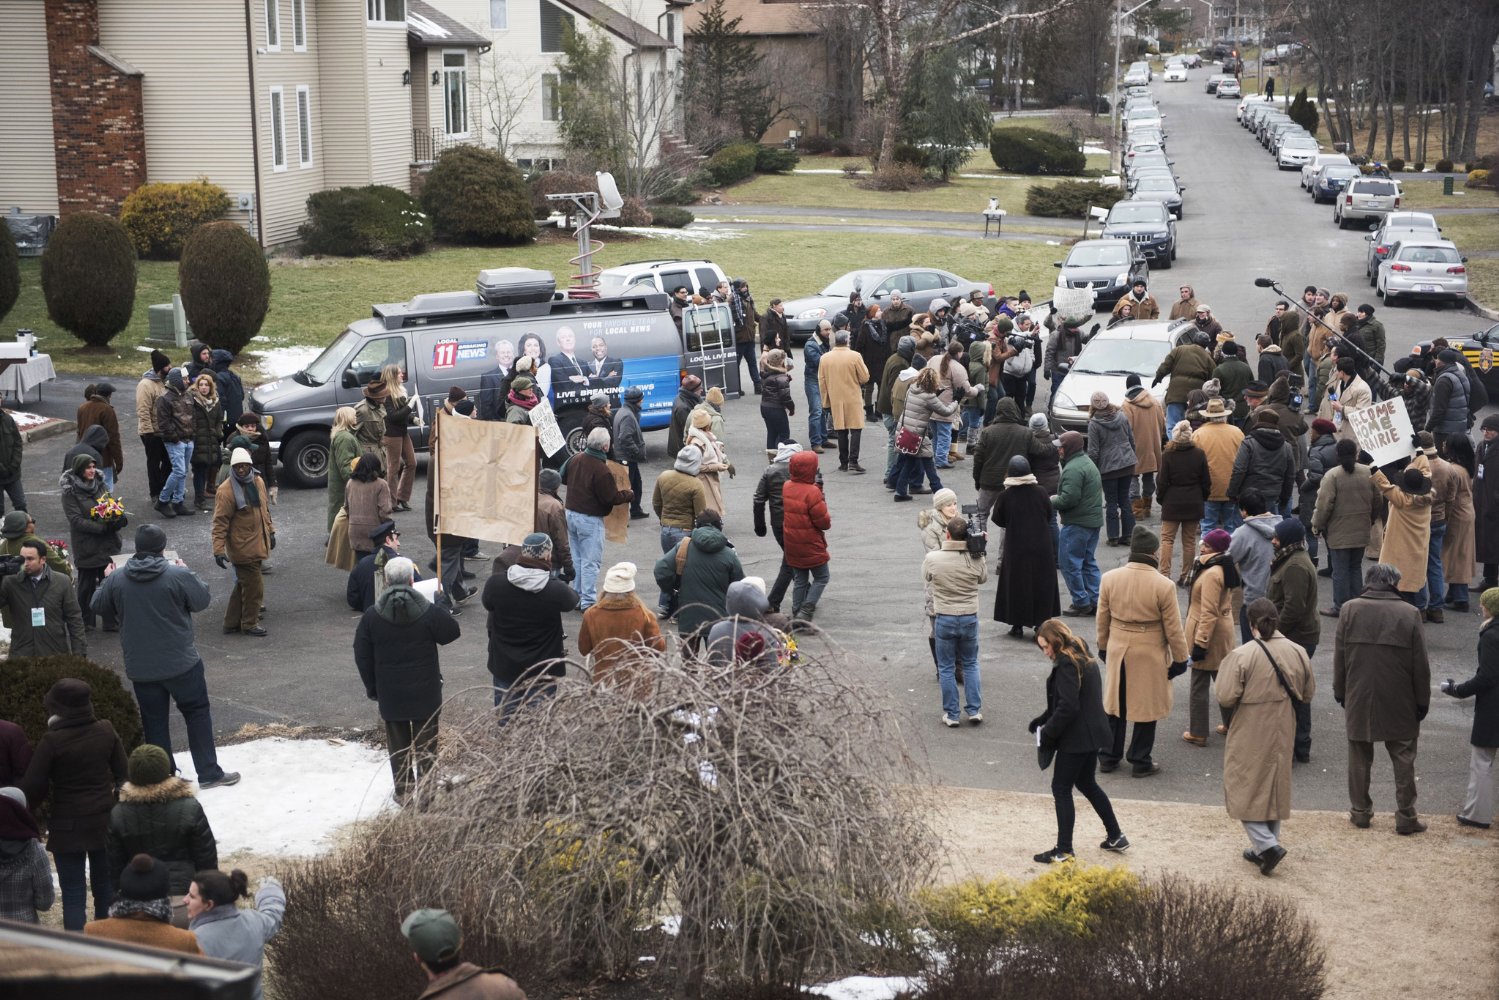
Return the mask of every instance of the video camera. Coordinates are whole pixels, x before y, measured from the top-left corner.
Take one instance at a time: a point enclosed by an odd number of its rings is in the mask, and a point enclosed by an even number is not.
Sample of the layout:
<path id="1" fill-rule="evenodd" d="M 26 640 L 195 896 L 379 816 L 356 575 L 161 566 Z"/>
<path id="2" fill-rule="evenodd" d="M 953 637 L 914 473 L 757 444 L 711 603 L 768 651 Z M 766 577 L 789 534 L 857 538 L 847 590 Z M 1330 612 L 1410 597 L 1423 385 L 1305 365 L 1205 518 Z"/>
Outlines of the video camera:
<path id="1" fill-rule="evenodd" d="M 983 557 L 987 550 L 987 529 L 984 518 L 979 509 L 977 504 L 963 504 L 960 510 L 968 524 L 966 544 L 968 555 L 973 556 Z"/>
<path id="2" fill-rule="evenodd" d="M 1005 338 L 1007 344 L 1011 347 L 1018 351 L 1023 351 L 1034 348 L 1035 344 L 1031 336 L 1023 334 L 1011 334 Z"/>
<path id="3" fill-rule="evenodd" d="M 0 555 L 0 578 L 7 577 L 21 572 L 24 564 L 22 557 L 18 555 Z"/>

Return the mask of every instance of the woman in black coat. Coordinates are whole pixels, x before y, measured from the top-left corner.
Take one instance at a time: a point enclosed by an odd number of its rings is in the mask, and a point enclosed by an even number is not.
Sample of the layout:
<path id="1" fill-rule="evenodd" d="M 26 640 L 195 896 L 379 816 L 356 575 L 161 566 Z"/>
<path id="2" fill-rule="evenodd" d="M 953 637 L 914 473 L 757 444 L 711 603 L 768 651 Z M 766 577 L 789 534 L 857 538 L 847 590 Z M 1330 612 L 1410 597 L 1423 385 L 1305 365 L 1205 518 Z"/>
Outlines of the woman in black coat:
<path id="1" fill-rule="evenodd" d="M 1439 690 L 1452 697 L 1462 699 L 1474 696 L 1475 702 L 1470 742 L 1472 746 L 1469 784 L 1463 805 L 1456 818 L 1460 825 L 1488 829 L 1493 822 L 1495 809 L 1494 798 L 1493 768 L 1499 741 L 1499 628 L 1494 627 L 1499 614 L 1499 590 L 1491 588 L 1479 596 L 1485 619 L 1480 628 L 1478 646 L 1478 670 L 1474 677 L 1462 683 L 1456 683 L 1450 678 L 1442 682 Z"/>
<path id="2" fill-rule="evenodd" d="M 111 557 L 123 550 L 120 535 L 128 520 L 124 516 L 108 522 L 94 519 L 89 512 L 108 491 L 95 461 L 86 455 L 79 455 L 74 460 L 72 467 L 63 473 L 59 482 L 62 512 L 68 524 L 74 563 L 78 570 L 77 592 L 85 626 L 91 629 L 96 622 L 91 599 L 103 581 L 106 567 L 111 561 Z M 105 626 L 110 629 L 115 624 L 106 616 Z"/>
<path id="3" fill-rule="evenodd" d="M 494 699 L 503 723 L 515 710 L 534 698 L 549 696 L 555 689 L 555 681 L 565 675 L 562 614 L 576 608 L 580 600 L 576 591 L 551 575 L 552 541 L 546 534 L 534 533 L 525 537 L 513 562 L 489 576 L 480 599 L 488 612 L 488 668 L 493 678 Z M 504 553 L 497 561 L 497 569 L 508 561 Z"/>
<path id="4" fill-rule="evenodd" d="M 1052 785 L 1058 828 L 1056 846 L 1033 857 L 1039 863 L 1053 863 L 1072 859 L 1075 814 L 1072 795 L 1074 787 L 1085 796 L 1105 826 L 1106 838 L 1100 846 L 1103 850 L 1121 853 L 1130 846 L 1118 823 L 1108 797 L 1095 780 L 1098 752 L 1111 744 L 1111 729 L 1102 703 L 1102 681 L 1097 661 L 1092 657 L 1085 642 L 1077 636 L 1059 619 L 1050 619 L 1037 630 L 1037 645 L 1054 663 L 1047 681 L 1047 711 L 1029 722 L 1028 731 L 1039 734 L 1038 745 L 1042 750 L 1055 750 Z"/>
<path id="5" fill-rule="evenodd" d="M 1475 536 L 1477 561 L 1482 564 L 1482 581 L 1476 588 L 1481 592 L 1499 585 L 1499 414 L 1490 414 L 1484 418 L 1481 425 L 1482 439 L 1478 444 L 1476 456 L 1478 473 L 1472 484 L 1473 501 L 1475 510 Z"/>
<path id="6" fill-rule="evenodd" d="M 1199 528 L 1211 490 L 1211 474 L 1204 451 L 1195 445 L 1191 424 L 1182 420 L 1172 429 L 1171 438 L 1163 451 L 1156 481 L 1156 495 L 1161 507 L 1162 527 L 1158 566 L 1162 574 L 1170 577 L 1175 542 L 1179 533 L 1181 537 L 1182 568 L 1177 578 L 1177 584 L 1184 587 L 1191 573 L 1198 546 Z"/>
<path id="7" fill-rule="evenodd" d="M 49 797 L 51 802 L 47 848 L 54 856 L 63 903 L 64 929 L 81 932 L 88 918 L 86 910 L 87 886 L 92 885 L 95 919 L 107 918 L 116 874 L 107 870 L 107 828 L 115 800 L 115 787 L 127 778 L 127 760 L 122 742 L 110 722 L 95 717 L 89 684 L 69 677 L 56 682 L 42 700 L 50 716 L 47 732 L 38 744 L 20 785 L 33 809 Z"/>
<path id="8" fill-rule="evenodd" d="M 1052 506 L 1047 491 L 1039 485 L 1025 457 L 1016 455 L 1011 459 L 1003 489 L 992 511 L 991 520 L 1004 529 L 994 610 L 994 621 L 1010 623 L 1010 637 L 1023 638 L 1023 627 L 1037 628 L 1045 621 L 1060 614 L 1061 607 L 1057 583 L 1056 558 L 1049 527 L 1053 517 Z"/>

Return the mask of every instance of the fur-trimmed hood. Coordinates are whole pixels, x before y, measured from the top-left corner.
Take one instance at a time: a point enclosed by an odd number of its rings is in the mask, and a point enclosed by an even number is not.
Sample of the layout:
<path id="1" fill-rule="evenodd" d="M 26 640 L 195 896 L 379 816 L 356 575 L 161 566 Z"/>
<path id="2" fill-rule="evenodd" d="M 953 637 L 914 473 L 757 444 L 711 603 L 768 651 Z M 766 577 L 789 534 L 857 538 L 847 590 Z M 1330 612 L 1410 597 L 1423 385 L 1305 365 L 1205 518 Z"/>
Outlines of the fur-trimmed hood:
<path id="1" fill-rule="evenodd" d="M 138 785 L 127 781 L 122 786 L 119 795 L 120 802 L 143 803 L 159 803 L 181 798 L 195 798 L 195 789 L 194 784 L 178 776 L 172 776 L 161 782 L 153 785 Z"/>

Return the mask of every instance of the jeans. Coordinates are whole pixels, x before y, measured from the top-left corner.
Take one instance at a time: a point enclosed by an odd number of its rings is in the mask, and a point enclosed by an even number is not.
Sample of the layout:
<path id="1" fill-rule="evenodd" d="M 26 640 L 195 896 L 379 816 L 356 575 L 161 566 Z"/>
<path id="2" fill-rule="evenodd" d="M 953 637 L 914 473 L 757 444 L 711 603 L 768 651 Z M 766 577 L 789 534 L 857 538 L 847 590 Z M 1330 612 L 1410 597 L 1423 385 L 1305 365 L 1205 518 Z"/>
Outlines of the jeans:
<path id="1" fill-rule="evenodd" d="M 660 546 L 663 553 L 671 551 L 684 539 L 690 535 L 690 529 L 662 525 L 660 529 Z M 658 608 L 661 612 L 670 614 L 675 611 L 676 600 L 677 596 L 675 591 L 661 589 L 658 598 Z"/>
<path id="2" fill-rule="evenodd" d="M 959 694 L 954 670 L 960 666 L 963 673 L 965 710 L 971 717 L 981 711 L 981 693 L 978 660 L 978 619 L 976 614 L 960 615 L 937 614 L 934 621 L 934 633 L 944 716 L 956 719 L 959 714 Z"/>
<path id="3" fill-rule="evenodd" d="M 791 568 L 794 583 L 792 593 L 793 614 L 808 608 L 815 608 L 821 597 L 830 579 L 830 568 L 826 563 L 820 566 L 811 568 Z"/>
<path id="4" fill-rule="evenodd" d="M 5 497 L 9 496 L 13 509 L 24 511 L 28 510 L 23 480 L 18 476 L 15 480 L 0 485 L 0 514 L 5 513 Z M 106 473 L 112 477 L 112 468 Z"/>
<path id="5" fill-rule="evenodd" d="M 604 522 L 601 517 L 585 514 L 571 510 L 566 510 L 569 543 L 577 575 L 573 586 L 580 598 L 579 611 L 585 611 L 596 602 L 596 589 L 605 538 Z"/>
<path id="6" fill-rule="evenodd" d="M 932 434 L 934 461 L 938 469 L 952 468 L 948 459 L 952 443 L 952 424 L 934 420 L 930 424 Z"/>
<path id="7" fill-rule="evenodd" d="M 198 783 L 217 780 L 225 774 L 217 759 L 213 736 L 213 725 L 203 662 L 199 659 L 193 668 L 177 676 L 158 681 L 133 681 L 133 687 L 142 717 L 144 741 L 159 746 L 171 756 L 170 713 L 171 702 L 175 702 L 185 722 L 189 747 Z"/>
<path id="8" fill-rule="evenodd" d="M 1121 539 L 1128 540 L 1134 529 L 1135 521 L 1129 495 L 1133 476 L 1125 475 L 1102 479 L 1103 492 L 1106 506 L 1106 521 L 1109 539 Z"/>
<path id="9" fill-rule="evenodd" d="M 545 677 L 508 684 L 497 679 L 493 680 L 493 696 L 494 704 L 499 710 L 499 723 L 505 726 L 516 711 L 531 703 L 552 697 L 556 694 L 555 678 Z"/>
<path id="10" fill-rule="evenodd" d="M 896 449 L 895 444 L 897 432 L 897 423 L 893 415 L 881 414 L 881 421 L 887 432 L 887 442 L 886 465 L 884 472 L 884 478 L 888 480 L 892 476 L 899 454 Z"/>
<path id="11" fill-rule="evenodd" d="M 1063 524 L 1060 528 L 1058 562 L 1074 606 L 1079 608 L 1096 606 L 1101 577 L 1101 573 L 1095 558 L 1095 553 L 1100 529 Z"/>
<path id="12" fill-rule="evenodd" d="M 1434 522 L 1430 524 L 1430 536 L 1426 577 L 1427 607 L 1434 610 L 1443 609 L 1446 595 L 1445 579 L 1442 555 L 1443 542 L 1445 538 L 1447 525 L 1446 521 Z"/>
<path id="13" fill-rule="evenodd" d="M 441 543 L 441 561 L 440 594 L 437 602 L 448 610 L 452 609 L 456 601 L 465 591 L 462 580 L 463 566 L 463 555 L 469 540 L 457 536 L 443 535 L 438 537 Z"/>
<path id="14" fill-rule="evenodd" d="M 115 485 L 115 473 L 112 466 L 107 464 L 102 468 L 101 473 L 105 481 L 107 491 L 113 493 Z M 4 506 L 1 502 L 0 506 Z"/>
<path id="15" fill-rule="evenodd" d="M 911 489 L 918 488 L 924 475 L 929 482 L 931 491 L 940 490 L 942 486 L 933 458 L 902 454 L 898 454 L 895 468 L 891 476 L 897 496 L 908 496 Z"/>
<path id="16" fill-rule="evenodd" d="M 1057 751 L 1053 764 L 1052 791 L 1058 827 L 1056 846 L 1070 853 L 1073 849 L 1073 835 L 1075 823 L 1075 810 L 1072 793 L 1074 788 L 1083 794 L 1105 826 L 1107 836 L 1111 841 L 1122 833 L 1108 796 L 1096 782 L 1097 751 L 1082 753 Z"/>
<path id="17" fill-rule="evenodd" d="M 1131 479 L 1130 488 L 1130 500 L 1143 499 L 1152 502 L 1156 491 L 1155 487 L 1156 473 L 1152 472 L 1148 472 L 1139 474 Z"/>
<path id="18" fill-rule="evenodd" d="M 779 406 L 770 407 L 762 406 L 759 410 L 766 428 L 766 450 L 775 450 L 781 442 L 791 439 L 789 420 L 788 414 L 784 408 Z"/>
<path id="19" fill-rule="evenodd" d="M 961 411 L 962 418 L 960 427 L 963 443 L 970 444 L 974 442 L 974 435 L 983 427 L 983 409 L 966 408 Z"/>
<path id="20" fill-rule="evenodd" d="M 815 377 L 804 380 L 804 386 L 808 409 L 808 426 L 809 446 L 821 446 L 827 439 L 827 427 L 821 398 L 820 387 Z"/>
<path id="21" fill-rule="evenodd" d="M 1237 503 L 1231 500 L 1217 501 L 1208 500 L 1205 505 L 1204 515 L 1201 524 L 1201 533 L 1204 537 L 1209 532 L 1217 528 L 1223 528 L 1231 533 L 1242 523 Z"/>
<path id="22" fill-rule="evenodd" d="M 165 442 L 165 448 L 170 463 L 171 471 L 162 487 L 158 497 L 159 502 L 171 504 L 182 503 L 185 499 L 190 464 L 195 442 L 188 440 L 175 442 Z"/>
<path id="23" fill-rule="evenodd" d="M 106 919 L 113 896 L 113 876 L 108 870 L 109 866 L 106 849 L 84 852 L 55 852 L 53 856 L 61 892 L 64 930 L 80 932 L 88 921 L 86 906 L 88 889 L 91 885 L 94 899 L 94 919 Z M 86 886 L 85 864 L 89 873 Z"/>
<path id="24" fill-rule="evenodd" d="M 1464 582 L 1462 583 L 1452 583 L 1447 585 L 1447 601 L 1451 604 L 1467 604 L 1470 600 L 1470 587 L 1468 583 Z"/>
<path id="25" fill-rule="evenodd" d="M 1328 552 L 1333 582 L 1333 609 L 1340 609 L 1343 604 L 1357 596 L 1362 591 L 1362 565 L 1365 555 L 1365 548 L 1329 548 Z"/>
<path id="26" fill-rule="evenodd" d="M 1405 601 L 1415 607 L 1423 610 L 1428 606 L 1427 597 L 1427 587 L 1424 582 L 1422 586 L 1419 590 L 1412 592 L 1399 591 L 1399 596 Z"/>
<path id="27" fill-rule="evenodd" d="M 755 342 L 749 341 L 736 343 L 736 349 L 738 360 L 746 364 L 750 371 L 750 377 L 756 392 L 760 389 L 761 381 L 758 363 L 756 357 Z M 738 361 L 734 367 L 738 368 Z"/>
<path id="28" fill-rule="evenodd" d="M 1184 403 L 1167 403 L 1165 408 L 1166 412 L 1166 422 L 1168 435 L 1178 422 L 1186 419 L 1186 404 Z"/>

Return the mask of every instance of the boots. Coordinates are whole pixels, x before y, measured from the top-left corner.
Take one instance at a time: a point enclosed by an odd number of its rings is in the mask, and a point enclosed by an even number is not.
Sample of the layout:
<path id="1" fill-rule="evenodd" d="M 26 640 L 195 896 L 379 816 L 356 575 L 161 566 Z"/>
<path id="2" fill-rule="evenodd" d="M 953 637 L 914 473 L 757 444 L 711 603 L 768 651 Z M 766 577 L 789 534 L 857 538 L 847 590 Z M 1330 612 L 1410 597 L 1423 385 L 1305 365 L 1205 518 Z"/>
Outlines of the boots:
<path id="1" fill-rule="evenodd" d="M 793 618 L 791 626 L 793 632 L 806 632 L 814 630 L 813 621 L 816 609 L 816 604 L 803 604 L 799 609 L 793 609 Z"/>
<path id="2" fill-rule="evenodd" d="M 1143 498 L 1136 498 L 1131 501 L 1131 505 L 1133 516 L 1136 521 L 1143 521 L 1148 515 L 1148 501 Z"/>

